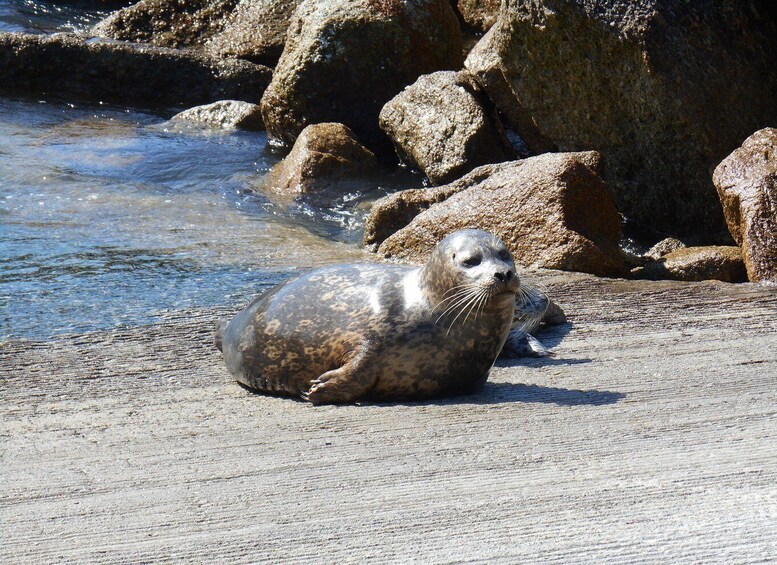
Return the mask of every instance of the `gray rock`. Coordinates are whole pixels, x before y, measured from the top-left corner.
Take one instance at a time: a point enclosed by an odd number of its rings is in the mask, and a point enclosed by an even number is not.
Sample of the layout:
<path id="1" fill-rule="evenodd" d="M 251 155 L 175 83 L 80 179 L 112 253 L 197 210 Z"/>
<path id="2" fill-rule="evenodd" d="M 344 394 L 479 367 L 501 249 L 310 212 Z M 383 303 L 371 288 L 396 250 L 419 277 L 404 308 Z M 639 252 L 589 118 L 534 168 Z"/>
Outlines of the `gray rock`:
<path id="1" fill-rule="evenodd" d="M 189 106 L 225 99 L 234 99 L 256 102 L 268 84 L 272 73 L 272 69 L 245 61 L 220 59 L 189 51 L 177 50 L 147 45 L 108 41 L 87 40 L 72 34 L 57 34 L 50 36 L 0 32 L 0 89 L 13 93 L 51 94 L 73 96 L 91 100 Z"/>
<path id="2" fill-rule="evenodd" d="M 399 192 L 375 203 L 365 226 L 365 242 L 384 257 L 422 262 L 445 235 L 458 229 L 473 228 L 485 229 L 495 234 L 510 248 L 517 264 L 592 273 L 604 276 L 624 275 L 626 270 L 618 245 L 621 235 L 620 216 L 604 183 L 597 171 L 601 170 L 597 152 L 546 154 L 522 160 L 480 167 L 453 183 L 439 187 Z"/>
<path id="3" fill-rule="evenodd" d="M 441 71 L 423 76 L 392 99 L 383 108 L 379 117 L 380 127 L 388 134 L 401 158 L 420 169 L 434 185 L 451 182 L 480 165 L 510 160 L 513 156 L 510 145 L 495 122 L 495 112 L 488 112 L 482 103 L 483 95 L 466 72 Z"/>
<path id="4" fill-rule="evenodd" d="M 443 69 L 461 68 L 462 44 L 458 21 L 448 0 L 304 0 L 295 13 L 288 31 L 286 46 L 276 68 L 272 81 L 261 102 L 265 125 L 271 136 L 290 144 L 308 124 L 326 122 L 344 123 L 368 146 L 389 146 L 378 125 L 378 114 L 385 103 L 420 75 Z"/>
<path id="5" fill-rule="evenodd" d="M 748 276 L 751 281 L 777 281 L 777 128 L 766 128 L 753 134 L 715 169 L 713 179 L 722 203 L 729 231 L 742 249 Z"/>
<path id="6" fill-rule="evenodd" d="M 240 58 L 274 67 L 277 63 L 283 50 L 288 26 L 294 11 L 302 0 L 242 0 L 225 22 L 222 29 L 207 41 L 206 47 L 213 55 Z"/>
<path id="7" fill-rule="evenodd" d="M 703 2 L 588 0 L 506 0 L 498 20 L 468 57 L 465 64 L 535 152 L 545 139 L 567 151 L 596 148 L 606 157 L 608 183 L 621 210 L 629 217 L 663 231 L 713 240 L 726 238 L 724 221 L 709 172 L 751 132 L 770 123 L 777 123 L 777 26 L 764 4 L 738 0 Z"/>
<path id="8" fill-rule="evenodd" d="M 177 114 L 171 118 L 171 122 L 192 122 L 227 129 L 240 129 L 252 131 L 263 130 L 263 124 L 259 105 L 243 101 L 231 100 L 222 100 L 210 104 L 193 107 Z"/>
<path id="9" fill-rule="evenodd" d="M 339 123 L 322 123 L 311 125 L 305 128 L 297 139 L 292 150 L 287 157 L 273 167 L 262 185 L 265 191 L 292 197 L 307 194 L 321 193 L 343 185 L 343 181 L 351 177 L 373 172 L 377 165 L 375 155 L 358 143 L 350 129 Z"/>

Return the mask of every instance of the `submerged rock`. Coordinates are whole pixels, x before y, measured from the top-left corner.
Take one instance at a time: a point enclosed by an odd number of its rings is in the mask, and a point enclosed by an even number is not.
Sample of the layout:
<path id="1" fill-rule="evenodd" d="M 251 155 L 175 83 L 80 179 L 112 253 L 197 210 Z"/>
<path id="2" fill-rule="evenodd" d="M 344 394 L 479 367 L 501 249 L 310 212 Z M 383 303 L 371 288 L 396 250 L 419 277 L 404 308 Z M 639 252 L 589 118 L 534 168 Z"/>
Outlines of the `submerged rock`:
<path id="1" fill-rule="evenodd" d="M 212 36 L 206 43 L 206 48 L 214 55 L 240 58 L 275 67 L 283 50 L 287 31 L 292 15 L 302 0 L 241 0 L 223 26 L 222 30 Z"/>
<path id="2" fill-rule="evenodd" d="M 521 265 L 586 272 L 604 276 L 625 275 L 626 270 L 618 245 L 621 235 L 620 216 L 600 174 L 600 156 L 595 152 L 546 154 L 522 160 L 480 167 L 456 182 L 436 188 L 407 191 L 388 196 L 375 204 L 365 226 L 365 241 L 382 256 L 422 262 L 444 235 L 459 229 L 478 228 L 493 232 L 508 245 L 517 263 Z"/>
<path id="3" fill-rule="evenodd" d="M 243 101 L 231 100 L 222 100 L 210 104 L 193 107 L 177 114 L 170 119 L 174 122 L 191 122 L 228 129 L 240 129 L 252 131 L 263 130 L 263 124 L 259 105 Z"/>
<path id="4" fill-rule="evenodd" d="M 666 238 L 653 245 L 645 254 L 645 258 L 651 260 L 657 260 L 666 255 L 673 252 L 687 247 L 683 242 L 678 239 L 669 237 L 671 238 Z"/>
<path id="5" fill-rule="evenodd" d="M 270 68 L 239 60 L 224 60 L 192 52 L 139 44 L 105 41 L 86 40 L 74 34 L 37 35 L 0 32 L 0 88 L 5 92 L 66 95 L 92 100 L 188 106 L 226 99 L 235 99 L 256 102 L 269 82 L 272 72 Z"/>
<path id="6" fill-rule="evenodd" d="M 401 158 L 420 169 L 433 184 L 443 184 L 453 181 L 478 166 L 508 160 L 513 157 L 510 145 L 497 124 L 495 112 L 488 112 L 482 103 L 484 97 L 467 73 L 448 71 L 440 71 L 432 74 L 423 76 L 392 99 L 384 106 L 379 116 L 380 126 L 389 136 Z"/>
<path id="7" fill-rule="evenodd" d="M 319 193 L 336 188 L 342 181 L 354 176 L 366 174 L 374 171 L 377 164 L 374 154 L 360 145 L 350 129 L 340 123 L 321 123 L 308 126 L 302 131 L 289 155 L 273 167 L 262 185 L 267 191 L 288 196 Z"/>
<path id="8" fill-rule="evenodd" d="M 734 283 L 747 281 L 747 276 L 740 248 L 735 246 L 703 246 L 685 248 L 670 252 L 658 260 L 646 263 L 644 267 L 633 272 L 635 278 L 644 278 L 654 280 L 666 280 L 692 281 L 715 280 Z"/>
<path id="9" fill-rule="evenodd" d="M 389 145 L 378 127 L 378 114 L 385 103 L 420 75 L 444 69 L 461 68 L 462 44 L 458 21 L 448 0 L 305 0 L 292 17 L 285 48 L 276 68 L 272 81 L 261 102 L 265 124 L 271 136 L 291 144 L 307 125 L 324 122 L 338 122 L 349 126 L 363 142 L 371 147 Z"/>
<path id="10" fill-rule="evenodd" d="M 753 282 L 767 280 L 777 282 L 777 129 L 767 128 L 753 134 L 715 169 L 713 178 L 721 201 L 729 230 L 737 243 L 741 245 L 749 279 Z"/>
<path id="11" fill-rule="evenodd" d="M 607 181 L 621 210 L 629 217 L 665 232 L 715 239 L 725 236 L 723 217 L 708 171 L 754 130 L 777 121 L 777 27 L 763 4 L 737 0 L 680 3 L 655 0 L 622 1 L 556 0 L 506 0 L 498 20 L 467 58 L 466 65 L 534 152 L 539 151 L 547 140 L 566 150 L 597 148 L 607 161 Z"/>
<path id="12" fill-rule="evenodd" d="M 227 17 L 235 7 L 237 0 L 141 0 L 136 3 L 112 13 L 93 28 L 94 34 L 114 39 L 135 42 L 145 42 L 164 47 L 178 47 L 200 45 L 223 28 Z"/>

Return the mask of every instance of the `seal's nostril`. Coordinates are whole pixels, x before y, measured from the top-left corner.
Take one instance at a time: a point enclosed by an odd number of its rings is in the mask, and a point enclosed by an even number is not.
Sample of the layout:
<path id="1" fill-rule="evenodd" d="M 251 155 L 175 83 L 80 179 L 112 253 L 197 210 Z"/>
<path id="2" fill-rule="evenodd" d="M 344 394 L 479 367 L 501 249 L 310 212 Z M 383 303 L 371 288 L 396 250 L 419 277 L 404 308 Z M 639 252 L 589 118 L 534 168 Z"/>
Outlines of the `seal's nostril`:
<path id="1" fill-rule="evenodd" d="M 507 271 L 506 276 L 506 280 L 509 281 L 511 280 L 513 276 L 513 272 L 511 271 Z"/>
<path id="2" fill-rule="evenodd" d="M 503 282 L 509 279 L 508 274 L 503 273 L 499 272 L 495 272 L 494 275 L 496 279 Z"/>

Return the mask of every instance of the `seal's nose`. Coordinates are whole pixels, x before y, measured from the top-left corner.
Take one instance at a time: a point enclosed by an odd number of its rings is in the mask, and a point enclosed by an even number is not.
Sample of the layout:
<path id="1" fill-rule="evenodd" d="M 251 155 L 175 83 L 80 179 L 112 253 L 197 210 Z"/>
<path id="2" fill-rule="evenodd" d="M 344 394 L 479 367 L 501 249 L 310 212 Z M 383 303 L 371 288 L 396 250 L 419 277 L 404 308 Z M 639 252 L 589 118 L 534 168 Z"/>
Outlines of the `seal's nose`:
<path id="1" fill-rule="evenodd" d="M 503 272 L 495 272 L 494 275 L 496 279 L 502 282 L 507 282 L 511 280 L 513 276 L 513 272 L 510 270 Z"/>

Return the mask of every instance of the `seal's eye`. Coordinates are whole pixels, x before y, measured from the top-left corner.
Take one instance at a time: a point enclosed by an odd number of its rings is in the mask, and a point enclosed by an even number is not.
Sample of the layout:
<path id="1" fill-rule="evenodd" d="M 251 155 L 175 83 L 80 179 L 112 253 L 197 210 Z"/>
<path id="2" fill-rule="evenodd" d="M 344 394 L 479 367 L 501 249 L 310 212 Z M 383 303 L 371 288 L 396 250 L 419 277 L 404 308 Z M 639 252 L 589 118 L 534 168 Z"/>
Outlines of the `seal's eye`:
<path id="1" fill-rule="evenodd" d="M 509 261 L 510 259 L 510 254 L 508 250 L 507 249 L 503 249 L 499 251 L 498 255 L 499 259 L 503 260 L 504 261 Z"/>
<path id="2" fill-rule="evenodd" d="M 481 262 L 481 257 L 479 256 L 473 256 L 462 261 L 462 264 L 466 267 L 474 267 L 480 264 Z"/>

